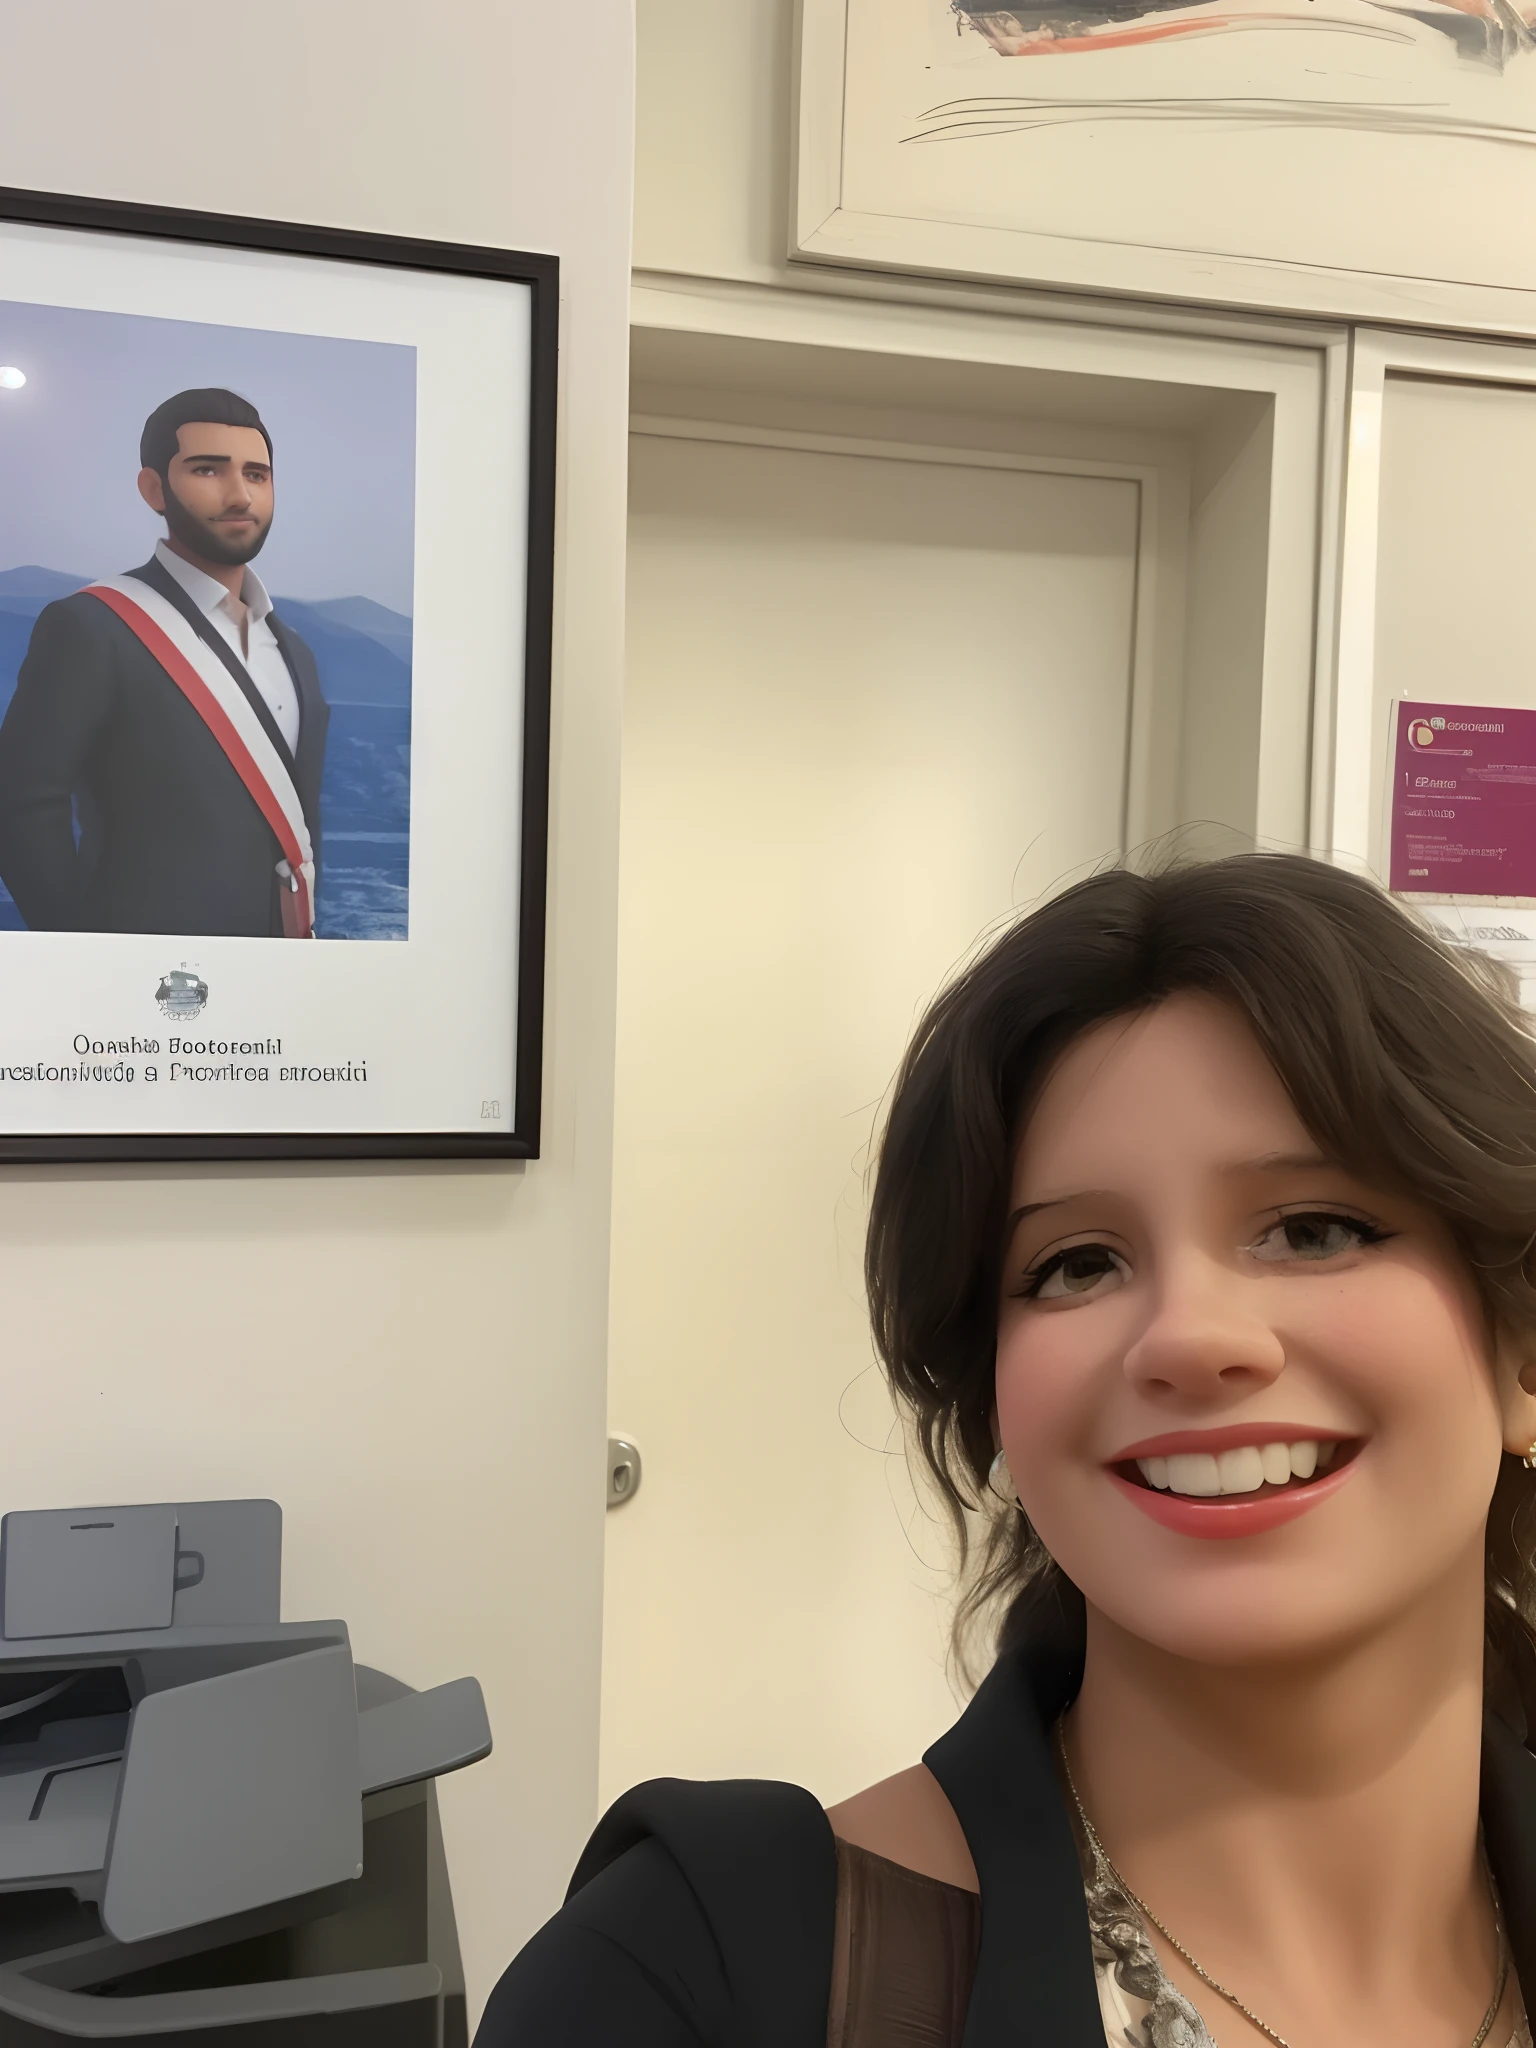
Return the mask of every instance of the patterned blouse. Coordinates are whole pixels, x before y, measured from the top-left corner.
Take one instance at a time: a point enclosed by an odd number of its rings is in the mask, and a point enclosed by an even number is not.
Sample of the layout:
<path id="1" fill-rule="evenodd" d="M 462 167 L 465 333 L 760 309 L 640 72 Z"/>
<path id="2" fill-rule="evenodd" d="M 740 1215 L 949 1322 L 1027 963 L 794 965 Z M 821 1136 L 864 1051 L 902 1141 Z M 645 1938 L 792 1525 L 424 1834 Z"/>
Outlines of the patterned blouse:
<path id="1" fill-rule="evenodd" d="M 977 1894 L 933 1879 L 839 1840 L 833 1982 L 827 2048 L 960 2048 L 980 1937 L 980 1902 Z M 1080 1840 L 1088 1921 L 1107 2048 L 1217 2048 L 1200 2012 L 1167 1978 L 1141 1917 L 1099 1858 Z M 1517 1985 L 1513 2030 L 1489 2048 L 1534 2048 Z"/>
<path id="2" fill-rule="evenodd" d="M 1084 1863 L 1085 1893 L 1100 2005 L 1108 2048 L 1215 2048 L 1215 2042 L 1195 2004 L 1168 1981 L 1142 1918 L 1104 1862 L 1079 1837 L 1079 1851 Z M 1513 2030 L 1500 2039 L 1499 2048 L 1532 2048 L 1531 2037 L 1517 1983 Z"/>

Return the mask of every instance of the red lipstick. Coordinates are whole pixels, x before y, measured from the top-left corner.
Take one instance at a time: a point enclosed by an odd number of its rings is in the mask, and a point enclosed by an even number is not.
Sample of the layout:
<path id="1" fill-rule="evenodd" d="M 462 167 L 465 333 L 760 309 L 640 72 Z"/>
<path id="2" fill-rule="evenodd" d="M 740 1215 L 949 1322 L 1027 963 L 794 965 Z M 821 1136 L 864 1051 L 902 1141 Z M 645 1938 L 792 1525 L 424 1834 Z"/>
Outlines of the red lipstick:
<path id="1" fill-rule="evenodd" d="M 1107 1474 L 1113 1485 L 1149 1518 L 1178 1533 L 1204 1539 L 1232 1539 L 1264 1533 L 1300 1517 L 1339 1489 L 1356 1469 L 1354 1459 L 1318 1475 L 1315 1479 L 1261 1495 L 1233 1495 L 1205 1498 L 1174 1494 L 1131 1482 L 1112 1469 Z M 1273 1432 L 1260 1439 L 1249 1436 L 1245 1442 L 1280 1440 Z M 1142 1451 L 1139 1455 L 1167 1455 Z M 1240 1444 L 1228 1444 L 1225 1448 L 1240 1448 Z"/>

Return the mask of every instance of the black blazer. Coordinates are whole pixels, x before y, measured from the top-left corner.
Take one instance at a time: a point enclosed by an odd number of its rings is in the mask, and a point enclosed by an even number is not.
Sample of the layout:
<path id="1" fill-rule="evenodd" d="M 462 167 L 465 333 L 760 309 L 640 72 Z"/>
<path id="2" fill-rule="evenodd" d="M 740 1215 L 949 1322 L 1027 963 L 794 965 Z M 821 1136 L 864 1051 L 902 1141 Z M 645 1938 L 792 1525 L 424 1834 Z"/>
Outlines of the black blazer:
<path id="1" fill-rule="evenodd" d="M 79 593 L 47 605 L 36 622 L 11 704 L 0 727 L 0 875 L 31 929 L 281 937 L 279 842 L 204 722 L 130 629 L 100 600 Z M 267 706 L 229 645 L 157 560 L 130 572 L 175 606 L 235 677 L 294 779 L 319 860 L 319 794 L 329 715 L 310 648 L 273 613 L 268 618 L 299 695 L 300 727 L 297 758 L 290 753 Z"/>
<path id="2" fill-rule="evenodd" d="M 633 1790 L 609 1809 L 580 1860 L 565 1907 L 527 1946 L 495 1988 L 476 2037 L 476 2048 L 571 2048 L 612 2040 L 630 2048 L 826 2048 L 837 1866 L 831 1827 L 817 1801 L 799 1787 L 755 1781 L 703 1783 L 661 1779 Z M 981 1943 L 964 2037 L 965 2048 L 1104 2048 L 1079 1859 L 1052 1765 L 1048 1731 L 1081 1682 L 1080 1662 L 1026 1647 L 1005 1652 L 958 1724 L 924 1756 L 958 1814 L 977 1869 L 981 1894 Z M 1536 1989 L 1536 1760 L 1504 1723 L 1490 1715 L 1485 1722 L 1482 1795 L 1483 1834 L 1501 1896 L 1513 1964 L 1528 1998 Z"/>

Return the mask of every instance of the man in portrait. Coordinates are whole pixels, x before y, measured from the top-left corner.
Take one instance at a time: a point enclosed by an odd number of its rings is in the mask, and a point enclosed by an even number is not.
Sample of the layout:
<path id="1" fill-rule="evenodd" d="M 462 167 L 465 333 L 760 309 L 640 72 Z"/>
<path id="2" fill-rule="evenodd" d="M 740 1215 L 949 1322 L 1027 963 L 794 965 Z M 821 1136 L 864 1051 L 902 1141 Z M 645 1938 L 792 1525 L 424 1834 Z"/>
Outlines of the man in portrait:
<path id="1" fill-rule="evenodd" d="M 275 509 L 272 441 L 254 405 L 229 390 L 186 390 L 160 404 L 144 424 L 138 492 L 167 527 L 149 562 L 48 605 L 37 620 L 0 733 L 0 876 L 31 929 L 268 937 L 312 937 L 319 840 L 319 795 L 329 713 L 311 650 L 277 613 L 252 564 L 266 541 Z"/>

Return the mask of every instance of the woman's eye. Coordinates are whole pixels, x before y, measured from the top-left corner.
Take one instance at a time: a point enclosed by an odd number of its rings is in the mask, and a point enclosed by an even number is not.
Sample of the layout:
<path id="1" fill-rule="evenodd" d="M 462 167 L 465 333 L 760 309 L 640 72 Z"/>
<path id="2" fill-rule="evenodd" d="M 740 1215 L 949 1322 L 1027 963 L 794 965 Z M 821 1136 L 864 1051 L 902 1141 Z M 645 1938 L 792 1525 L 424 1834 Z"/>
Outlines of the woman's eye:
<path id="1" fill-rule="evenodd" d="M 1109 1285 L 1118 1285 L 1125 1276 L 1125 1262 L 1105 1245 L 1084 1244 L 1053 1254 L 1027 1275 L 1024 1291 L 1028 1298 L 1039 1300 L 1080 1296 L 1106 1290 Z"/>
<path id="2" fill-rule="evenodd" d="M 1288 1215 L 1265 1231 L 1250 1249 L 1255 1258 L 1269 1262 L 1319 1261 L 1331 1259 L 1366 1244 L 1380 1243 L 1388 1234 L 1359 1218 L 1328 1212 L 1307 1212 Z"/>

